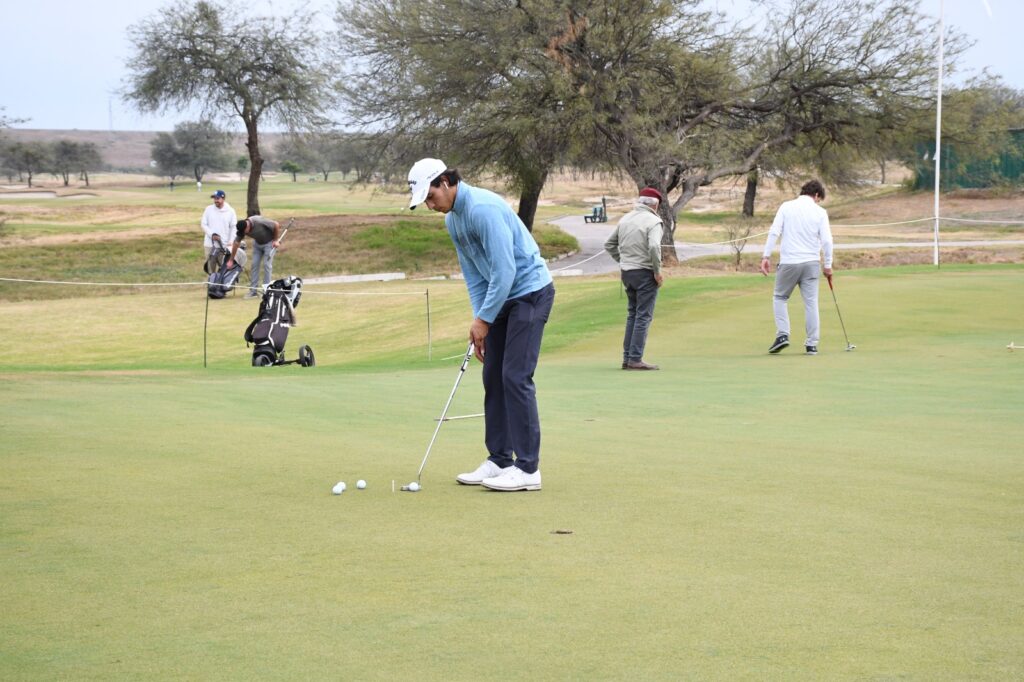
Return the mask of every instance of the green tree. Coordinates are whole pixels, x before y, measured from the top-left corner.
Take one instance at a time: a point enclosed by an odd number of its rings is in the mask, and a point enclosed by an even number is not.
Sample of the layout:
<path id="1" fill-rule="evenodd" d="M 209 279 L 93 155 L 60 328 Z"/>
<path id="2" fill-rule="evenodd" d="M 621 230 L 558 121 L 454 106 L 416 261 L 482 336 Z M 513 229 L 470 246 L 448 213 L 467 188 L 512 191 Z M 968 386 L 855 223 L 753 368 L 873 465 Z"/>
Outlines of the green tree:
<path id="1" fill-rule="evenodd" d="M 91 142 L 85 142 L 79 144 L 78 154 L 76 160 L 76 170 L 79 174 L 82 180 L 86 183 L 86 187 L 90 187 L 90 180 L 89 171 L 103 168 L 103 158 L 96 144 Z"/>
<path id="2" fill-rule="evenodd" d="M 60 175 L 64 186 L 68 188 L 71 175 L 77 173 L 79 166 L 79 159 L 80 149 L 79 144 L 73 141 L 61 139 L 54 142 L 51 147 L 51 166 L 53 171 Z"/>
<path id="3" fill-rule="evenodd" d="M 245 125 L 250 164 L 247 198 L 247 214 L 260 214 L 258 194 L 264 160 L 260 150 L 260 126 L 266 122 L 283 124 L 294 129 L 315 129 L 327 123 L 323 113 L 331 108 L 335 93 L 331 76 L 336 68 L 325 59 L 322 34 L 316 30 L 314 13 L 300 10 L 283 17 L 253 16 L 250 7 L 206 0 L 164 7 L 156 15 L 128 28 L 134 54 L 127 65 L 130 73 L 123 97 L 143 111 L 159 111 L 199 104 L 207 113 L 239 117 Z"/>
<path id="4" fill-rule="evenodd" d="M 52 166 L 52 159 L 50 146 L 43 142 L 19 142 L 8 146 L 8 161 L 13 169 L 27 177 L 28 187 L 32 188 L 34 176 L 42 172 L 48 172 Z"/>
<path id="5" fill-rule="evenodd" d="M 249 166 L 249 156 L 239 156 L 236 160 L 236 169 L 239 174 L 239 180 L 241 181 L 243 174 L 248 170 Z"/>
<path id="6" fill-rule="evenodd" d="M 156 167 L 159 174 L 170 178 L 172 182 L 179 176 L 189 173 L 189 160 L 185 154 L 178 145 L 172 133 L 159 132 L 151 143 L 151 159 L 156 162 Z"/>
<path id="7" fill-rule="evenodd" d="M 1005 86 L 998 78 L 988 78 L 964 86 L 950 88 L 944 93 L 942 124 L 941 182 L 943 190 L 958 187 L 987 187 L 1006 182 L 1001 167 L 1006 164 L 1015 165 L 1014 158 L 1020 152 L 1011 130 L 1024 127 L 1024 93 Z M 925 129 L 912 139 L 903 139 L 903 158 L 915 174 L 915 187 L 930 188 L 934 186 L 934 127 L 935 111 L 931 108 Z"/>
<path id="8" fill-rule="evenodd" d="M 351 136 L 336 130 L 328 130 L 305 133 L 292 133 L 285 136 L 275 149 L 276 153 L 293 161 L 309 171 L 319 173 L 327 183 L 332 172 L 339 171 L 344 174 L 355 167 L 352 151 Z"/>
<path id="9" fill-rule="evenodd" d="M 230 163 L 228 150 L 231 140 L 230 134 L 220 129 L 209 120 L 176 124 L 172 135 L 175 143 L 191 170 L 192 177 L 201 182 L 208 169 L 226 169 Z"/>
<path id="10" fill-rule="evenodd" d="M 4 134 L 4 130 L 15 124 L 24 122 L 28 119 L 19 119 L 10 117 L 5 114 L 6 107 L 0 106 L 0 172 L 7 177 L 9 182 L 13 182 L 13 178 L 14 174 L 19 172 L 11 156 L 12 152 L 11 144 Z"/>
<path id="11" fill-rule="evenodd" d="M 377 146 L 372 135 L 353 133 L 347 133 L 342 135 L 337 148 L 338 157 L 335 163 L 338 169 L 343 173 L 355 172 L 357 182 L 369 182 L 374 170 L 379 165 L 376 156 Z"/>
<path id="12" fill-rule="evenodd" d="M 448 164 L 472 171 L 489 170 L 501 176 L 520 196 L 518 214 L 528 228 L 532 226 L 540 194 L 551 170 L 564 160 L 583 135 L 586 110 L 577 108 L 569 82 L 553 55 L 552 45 L 566 37 L 548 27 L 565 25 L 566 1 L 438 0 L 428 5 L 412 0 L 364 0 L 341 3 L 336 16 L 342 62 L 349 67 L 343 92 L 348 112 L 359 125 L 384 130 L 371 138 L 379 163 L 406 169 L 420 156 L 441 156 Z M 563 29 L 569 35 L 576 29 L 570 24 Z"/>
<path id="13" fill-rule="evenodd" d="M 303 167 L 295 162 L 290 161 L 286 161 L 281 164 L 281 171 L 292 174 L 293 182 L 297 182 L 297 174 L 303 171 Z"/>
<path id="14" fill-rule="evenodd" d="M 676 215 L 700 190 L 720 178 L 744 176 L 774 155 L 798 146 L 825 148 L 843 144 L 867 121 L 886 115 L 890 121 L 924 106 L 933 80 L 933 34 L 912 0 L 815 0 L 773 9 L 757 32 L 716 29 L 723 25 L 698 12 L 700 3 L 669 0 L 648 2 L 645 12 L 618 13 L 588 9 L 574 38 L 557 49 L 577 89 L 589 98 L 598 134 L 605 139 L 605 148 L 638 185 L 657 186 L 669 200 L 662 205 L 666 246 L 674 243 Z M 948 42 L 953 56 L 963 43 Z M 675 260 L 674 249 L 666 249 L 667 260 Z"/>

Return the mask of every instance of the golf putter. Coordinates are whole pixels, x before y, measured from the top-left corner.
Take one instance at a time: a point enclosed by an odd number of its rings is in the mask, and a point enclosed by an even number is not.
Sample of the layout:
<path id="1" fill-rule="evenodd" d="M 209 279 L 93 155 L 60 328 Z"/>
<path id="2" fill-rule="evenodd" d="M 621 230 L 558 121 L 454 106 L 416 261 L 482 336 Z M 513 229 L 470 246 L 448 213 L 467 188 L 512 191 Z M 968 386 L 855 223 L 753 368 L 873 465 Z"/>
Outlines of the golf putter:
<path id="1" fill-rule="evenodd" d="M 836 308 L 837 312 L 844 334 L 847 345 L 845 350 L 848 352 L 853 351 L 856 347 L 855 345 L 850 343 L 841 314 L 838 302 L 833 288 L 832 275 L 828 274 L 826 276 L 829 286 Z"/>
<path id="2" fill-rule="evenodd" d="M 283 231 L 279 239 L 277 240 L 279 245 L 282 242 L 291 226 L 292 226 L 294 222 L 294 218 L 290 218 L 288 224 Z M 273 254 L 276 255 L 278 247 L 273 248 Z"/>
<path id="3" fill-rule="evenodd" d="M 421 475 L 442 424 L 446 421 L 445 417 L 461 380 L 473 355 L 474 347 L 472 342 L 470 342 L 460 368 L 450 395 L 443 409 L 432 437 L 429 443 L 424 457 L 417 473 L 417 482 L 421 480 Z"/>

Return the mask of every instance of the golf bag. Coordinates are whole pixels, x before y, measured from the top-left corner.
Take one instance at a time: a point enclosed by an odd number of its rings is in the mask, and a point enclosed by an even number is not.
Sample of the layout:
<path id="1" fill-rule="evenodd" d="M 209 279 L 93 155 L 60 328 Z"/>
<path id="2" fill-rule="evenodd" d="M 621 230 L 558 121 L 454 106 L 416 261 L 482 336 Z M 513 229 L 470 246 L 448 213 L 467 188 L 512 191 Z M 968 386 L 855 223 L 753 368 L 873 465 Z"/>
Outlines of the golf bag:
<path id="1" fill-rule="evenodd" d="M 204 265 L 204 270 L 208 275 L 208 284 L 207 289 L 208 297 L 212 299 L 222 299 L 234 288 L 242 272 L 242 264 L 236 259 L 230 268 L 226 266 L 229 259 L 229 253 L 219 240 L 215 240 L 208 259 Z"/>
<path id="2" fill-rule="evenodd" d="M 302 279 L 294 275 L 274 281 L 266 290 L 261 301 L 258 315 L 250 324 L 243 335 L 248 345 L 253 343 L 252 366 L 257 367 L 297 363 L 304 367 L 311 367 L 316 365 L 312 350 L 306 345 L 300 346 L 298 359 L 290 361 L 284 360 L 284 349 L 290 329 L 298 324 L 294 309 L 298 306 L 301 297 Z"/>

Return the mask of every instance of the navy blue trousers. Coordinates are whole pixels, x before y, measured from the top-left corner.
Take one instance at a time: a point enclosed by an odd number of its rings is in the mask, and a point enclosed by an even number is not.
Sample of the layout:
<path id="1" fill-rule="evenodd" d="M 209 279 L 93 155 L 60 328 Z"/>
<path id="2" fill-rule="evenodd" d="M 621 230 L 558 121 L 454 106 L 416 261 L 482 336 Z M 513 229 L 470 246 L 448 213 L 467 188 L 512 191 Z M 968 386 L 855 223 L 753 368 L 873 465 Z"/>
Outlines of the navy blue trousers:
<path id="1" fill-rule="evenodd" d="M 485 351 L 482 375 L 485 394 L 485 443 L 491 461 L 503 468 L 513 465 L 529 474 L 538 470 L 541 435 L 533 376 L 537 365 L 544 328 L 552 307 L 555 293 L 554 286 L 550 284 L 539 290 L 507 301 L 491 325 L 485 340 Z"/>

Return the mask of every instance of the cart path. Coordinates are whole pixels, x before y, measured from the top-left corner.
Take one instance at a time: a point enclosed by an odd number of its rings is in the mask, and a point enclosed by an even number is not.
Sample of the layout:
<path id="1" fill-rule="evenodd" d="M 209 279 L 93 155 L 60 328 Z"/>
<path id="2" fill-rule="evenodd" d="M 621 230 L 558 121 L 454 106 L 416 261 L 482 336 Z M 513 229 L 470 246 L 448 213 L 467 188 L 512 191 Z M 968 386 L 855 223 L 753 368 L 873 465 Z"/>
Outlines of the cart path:
<path id="1" fill-rule="evenodd" d="M 577 239 L 580 248 L 576 254 L 551 264 L 551 269 L 586 275 L 618 272 L 618 265 L 603 249 L 604 242 L 615 227 L 615 223 L 586 223 L 582 216 L 573 215 L 556 219 L 550 222 Z M 705 245 L 675 241 L 675 246 L 680 261 L 704 256 L 733 254 L 733 248 L 727 244 Z M 933 248 L 933 241 L 911 242 L 834 243 L 834 250 L 861 250 L 895 248 Z M 940 240 L 940 247 L 1003 246 L 1024 246 L 1024 240 L 998 240 L 954 241 Z M 762 236 L 748 243 L 743 248 L 744 253 L 761 253 L 764 243 Z"/>

